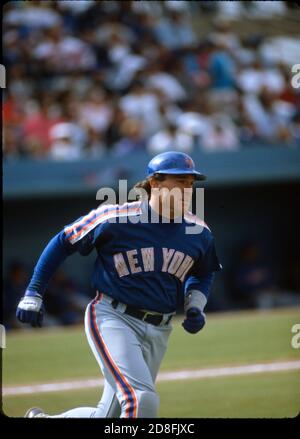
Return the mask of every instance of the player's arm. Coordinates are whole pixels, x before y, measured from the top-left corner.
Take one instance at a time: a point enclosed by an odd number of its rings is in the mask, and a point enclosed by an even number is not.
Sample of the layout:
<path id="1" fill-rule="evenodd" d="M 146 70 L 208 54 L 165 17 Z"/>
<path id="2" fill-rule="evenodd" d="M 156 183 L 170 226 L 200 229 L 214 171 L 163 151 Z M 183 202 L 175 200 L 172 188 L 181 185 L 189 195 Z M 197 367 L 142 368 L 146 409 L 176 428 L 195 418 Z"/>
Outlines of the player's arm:
<path id="1" fill-rule="evenodd" d="M 211 272 L 204 276 L 189 276 L 185 283 L 185 294 L 184 309 L 185 313 L 192 308 L 198 308 L 202 312 L 203 312 L 208 300 L 211 290 L 214 278 L 214 272 Z"/>
<path id="2" fill-rule="evenodd" d="M 222 267 L 218 260 L 215 249 L 214 241 L 213 237 L 209 235 L 210 238 L 205 252 L 194 265 L 193 269 L 185 281 L 184 290 L 185 295 L 184 308 L 184 312 L 186 317 L 182 325 L 186 331 L 193 333 L 197 333 L 204 327 L 206 320 L 204 309 L 207 303 L 208 298 L 210 294 L 214 278 L 214 272 L 219 271 Z"/>
<path id="3" fill-rule="evenodd" d="M 200 331 L 204 326 L 206 322 L 206 317 L 204 311 L 211 289 L 213 283 L 214 273 L 212 272 L 204 276 L 189 276 L 185 283 L 185 292 L 184 309 L 184 313 L 186 317 L 182 325 L 186 331 L 194 334 Z"/>
<path id="4" fill-rule="evenodd" d="M 34 327 L 42 325 L 43 316 L 44 312 L 43 299 L 44 294 L 49 282 L 56 271 L 66 258 L 78 251 L 81 255 L 87 255 L 93 250 L 95 241 L 94 238 L 97 232 L 99 234 L 97 223 L 95 224 L 94 217 L 98 218 L 98 210 L 94 210 L 87 215 L 80 218 L 72 224 L 66 227 L 60 232 L 52 238 L 43 251 L 34 269 L 33 275 L 23 297 L 18 305 L 16 315 L 19 321 L 23 323 L 29 323 Z"/>

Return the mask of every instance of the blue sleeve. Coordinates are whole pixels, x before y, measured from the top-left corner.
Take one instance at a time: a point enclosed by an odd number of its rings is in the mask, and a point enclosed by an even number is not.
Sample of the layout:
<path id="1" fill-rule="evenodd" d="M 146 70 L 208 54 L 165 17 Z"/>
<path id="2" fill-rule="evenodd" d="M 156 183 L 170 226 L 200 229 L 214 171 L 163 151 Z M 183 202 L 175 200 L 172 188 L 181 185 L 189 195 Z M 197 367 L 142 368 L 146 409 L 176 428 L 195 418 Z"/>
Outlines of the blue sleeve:
<path id="1" fill-rule="evenodd" d="M 185 295 L 187 295 L 189 291 L 193 289 L 201 291 L 204 295 L 208 298 L 213 282 L 214 278 L 214 272 L 218 271 L 222 269 L 222 265 L 220 263 L 216 253 L 214 237 L 211 233 L 207 231 L 204 239 L 206 249 L 203 253 L 195 263 L 185 281 L 184 290 Z"/>
<path id="2" fill-rule="evenodd" d="M 75 221 L 68 225 L 50 241 L 41 255 L 35 267 L 33 275 L 29 284 L 27 290 L 38 292 L 39 294 L 43 295 L 52 276 L 65 259 L 73 253 L 78 252 L 84 256 L 90 254 L 93 249 L 100 246 L 104 241 L 110 238 L 106 232 L 106 227 L 105 220 L 114 206 L 102 205 L 79 218 Z"/>
<path id="3" fill-rule="evenodd" d="M 64 232 L 62 231 L 52 238 L 42 253 L 34 269 L 34 272 L 29 284 L 27 290 L 38 292 L 39 294 L 43 295 L 50 279 L 54 274 L 57 269 L 64 261 L 67 257 L 76 251 L 75 247 L 71 247 L 66 240 Z"/>
<path id="4" fill-rule="evenodd" d="M 193 268 L 193 273 L 201 277 L 205 276 L 212 272 L 219 271 L 223 268 L 219 261 L 218 257 L 216 253 L 215 242 L 214 238 L 210 233 L 209 237 L 208 244 L 205 251 L 201 256 L 196 262 Z"/>
<path id="5" fill-rule="evenodd" d="M 196 290 L 201 291 L 208 299 L 208 297 L 210 293 L 213 282 L 214 277 L 214 273 L 212 272 L 202 277 L 191 275 L 185 280 L 184 291 L 185 295 L 187 296 L 190 290 Z"/>

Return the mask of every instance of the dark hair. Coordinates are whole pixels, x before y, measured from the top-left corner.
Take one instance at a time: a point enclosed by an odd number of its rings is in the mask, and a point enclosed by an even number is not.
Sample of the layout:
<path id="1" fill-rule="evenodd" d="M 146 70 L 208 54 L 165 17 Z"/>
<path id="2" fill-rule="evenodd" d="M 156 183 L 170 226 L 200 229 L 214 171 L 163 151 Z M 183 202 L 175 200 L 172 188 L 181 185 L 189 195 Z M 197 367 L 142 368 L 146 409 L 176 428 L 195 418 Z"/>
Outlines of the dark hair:
<path id="1" fill-rule="evenodd" d="M 144 180 L 137 182 L 134 186 L 134 188 L 137 193 L 137 197 L 138 199 L 142 199 L 143 197 L 143 193 L 139 190 L 141 189 L 145 190 L 147 194 L 147 198 L 150 199 L 151 195 L 151 189 L 150 178 L 153 178 L 159 181 L 163 181 L 165 179 L 165 175 L 159 174 L 154 174 L 153 177 L 147 178 Z"/>

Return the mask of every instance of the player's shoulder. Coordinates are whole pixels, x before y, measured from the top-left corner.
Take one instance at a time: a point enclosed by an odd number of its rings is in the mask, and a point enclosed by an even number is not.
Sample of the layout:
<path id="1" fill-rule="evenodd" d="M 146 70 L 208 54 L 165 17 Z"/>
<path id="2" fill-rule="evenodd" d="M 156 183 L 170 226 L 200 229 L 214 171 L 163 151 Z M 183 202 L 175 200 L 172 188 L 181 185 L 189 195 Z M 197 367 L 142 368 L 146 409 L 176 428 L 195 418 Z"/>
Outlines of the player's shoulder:
<path id="1" fill-rule="evenodd" d="M 205 221 L 198 216 L 189 211 L 184 216 L 186 224 L 188 225 L 197 226 L 201 226 L 200 231 L 190 236 L 197 236 L 196 240 L 206 247 L 207 249 L 213 242 L 214 244 L 214 236 L 211 230 L 211 229 Z"/>
<path id="2" fill-rule="evenodd" d="M 141 201 L 134 202 L 128 202 L 121 204 L 102 204 L 98 207 L 90 211 L 90 212 L 64 228 L 65 233 L 68 240 L 73 243 L 80 239 L 96 227 L 107 223 L 111 220 L 123 216 L 127 216 L 136 215 L 141 213 Z"/>

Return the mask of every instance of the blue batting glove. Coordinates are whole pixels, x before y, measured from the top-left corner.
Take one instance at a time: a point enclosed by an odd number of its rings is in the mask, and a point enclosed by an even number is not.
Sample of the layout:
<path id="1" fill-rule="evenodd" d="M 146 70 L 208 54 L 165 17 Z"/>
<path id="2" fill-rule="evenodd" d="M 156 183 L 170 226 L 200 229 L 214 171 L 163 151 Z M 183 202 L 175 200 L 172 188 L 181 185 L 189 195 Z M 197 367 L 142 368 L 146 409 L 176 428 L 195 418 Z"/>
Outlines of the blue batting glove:
<path id="1" fill-rule="evenodd" d="M 29 323 L 33 327 L 41 327 L 43 319 L 44 313 L 44 308 L 42 296 L 35 292 L 31 291 L 26 291 L 24 296 L 19 303 L 16 312 L 16 316 L 19 321 L 23 323 Z"/>
<path id="2" fill-rule="evenodd" d="M 206 322 L 205 315 L 199 308 L 193 307 L 188 310 L 186 314 L 186 318 L 182 324 L 183 328 L 188 332 L 194 334 L 200 331 L 204 326 Z"/>

